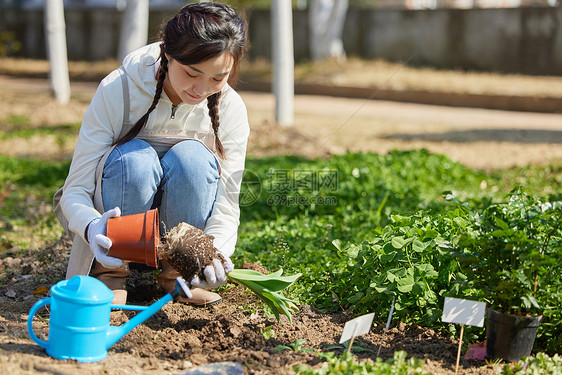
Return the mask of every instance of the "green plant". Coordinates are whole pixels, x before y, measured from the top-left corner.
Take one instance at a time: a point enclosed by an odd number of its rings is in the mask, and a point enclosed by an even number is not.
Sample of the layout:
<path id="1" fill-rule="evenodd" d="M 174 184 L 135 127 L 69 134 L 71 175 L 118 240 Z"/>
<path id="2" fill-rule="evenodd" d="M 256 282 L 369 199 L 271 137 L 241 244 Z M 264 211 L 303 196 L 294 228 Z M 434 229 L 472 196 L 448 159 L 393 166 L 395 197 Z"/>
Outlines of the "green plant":
<path id="1" fill-rule="evenodd" d="M 415 358 L 406 359 L 407 355 L 405 351 L 396 351 L 391 359 L 384 361 L 380 358 L 377 358 L 375 363 L 364 361 L 358 361 L 351 353 L 345 352 L 341 357 L 337 357 L 332 353 L 324 353 L 320 355 L 328 361 L 319 369 L 313 369 L 306 365 L 295 366 L 294 371 L 300 375 L 360 375 L 364 374 L 375 375 L 388 375 L 392 374 L 401 375 L 417 374 L 422 375 L 430 375 L 424 369 L 424 362 Z"/>
<path id="2" fill-rule="evenodd" d="M 248 169 L 254 172 L 262 183 L 261 192 L 252 204 L 241 207 L 241 223 L 235 261 L 260 261 L 269 269 L 283 268 L 289 273 L 301 272 L 303 276 L 291 291 L 301 302 L 332 310 L 342 307 L 340 300 L 336 298 L 334 288 L 341 280 L 341 272 L 354 262 L 354 255 L 346 249 L 357 250 L 365 240 L 370 242 L 379 230 L 392 223 L 392 215 L 407 216 L 422 209 L 426 215 L 430 215 L 446 210 L 449 206 L 443 204 L 442 190 L 452 190 L 461 198 L 480 203 L 491 192 L 480 188 L 480 182 L 487 177 L 480 172 L 472 170 L 442 155 L 432 154 L 425 150 L 412 151 L 393 151 L 385 155 L 366 153 L 349 153 L 325 159 L 310 160 L 295 156 L 282 156 L 258 159 L 249 158 L 246 164 Z M 287 204 L 275 203 L 270 198 L 285 193 Z M 341 289 L 344 295 L 356 294 L 349 283 Z M 322 198 L 331 204 L 317 204 Z M 311 176 L 317 179 L 311 183 L 306 179 Z M 246 188 L 243 183 L 241 196 L 245 195 Z M 494 186 L 495 182 L 489 181 L 487 186 Z M 328 181 L 323 177 L 334 177 Z M 330 196 L 336 199 L 329 201 Z"/>
<path id="3" fill-rule="evenodd" d="M 544 312 L 544 308 L 558 303 L 559 308 L 562 295 L 562 282 L 559 276 L 562 270 L 562 254 L 560 250 L 562 243 L 562 202 L 545 202 L 537 197 L 527 194 L 519 185 L 507 195 L 507 201 L 491 205 L 479 213 L 474 214 L 473 230 L 466 233 L 462 241 L 462 254 L 459 258 L 463 269 L 473 287 L 481 292 L 481 297 L 488 301 L 492 309 L 508 313 L 529 314 L 539 314 Z"/>
<path id="4" fill-rule="evenodd" d="M 293 284 L 302 274 L 298 274 L 290 276 L 282 276 L 283 270 L 281 269 L 273 273 L 266 275 L 253 270 L 243 269 L 235 269 L 226 275 L 233 281 L 245 286 L 254 292 L 271 310 L 279 322 L 280 318 L 279 313 L 286 315 L 290 322 L 292 321 L 291 312 L 299 311 L 296 305 L 296 301 L 286 298 L 280 292 Z"/>
<path id="5" fill-rule="evenodd" d="M 487 366 L 495 367 L 496 366 L 500 365 L 503 361 L 504 360 L 500 358 L 496 358 L 492 359 L 485 358 L 485 362 Z"/>
<path id="6" fill-rule="evenodd" d="M 349 345 L 351 340 L 348 340 L 341 344 L 333 345 L 327 347 L 327 350 L 338 350 L 349 351 L 354 352 L 352 351 L 361 352 L 372 351 L 372 350 L 364 348 L 358 345 L 352 345 L 351 349 L 350 350 Z"/>
<path id="7" fill-rule="evenodd" d="M 256 313 L 258 309 L 255 303 L 249 303 L 251 304 L 245 303 L 240 306 L 238 306 L 238 309 L 242 310 L 245 313 L 250 315 Z"/>
<path id="8" fill-rule="evenodd" d="M 340 276 L 335 288 L 335 294 L 344 306 L 352 308 L 356 313 L 374 312 L 384 316 L 388 315 L 393 300 L 395 300 L 395 318 L 407 323 L 422 323 L 427 326 L 436 325 L 442 314 L 442 304 L 445 296 L 462 296 L 466 291 L 462 288 L 466 278 L 462 272 L 452 250 L 469 224 L 466 213 L 459 208 L 445 213 L 432 215 L 427 212 L 421 211 L 411 215 L 391 215 L 391 224 L 380 230 L 375 231 L 372 239 L 359 245 L 351 244 L 340 250 L 354 260 Z"/>
<path id="9" fill-rule="evenodd" d="M 544 353 L 538 353 L 537 356 L 524 358 L 515 364 L 508 364 L 503 367 L 501 374 L 506 375 L 532 375 L 539 374 L 562 375 L 562 358 L 558 353 L 551 357 Z"/>
<path id="10" fill-rule="evenodd" d="M 291 343 L 287 345 L 279 345 L 275 347 L 275 350 L 279 351 L 288 350 L 296 352 L 302 351 L 307 352 L 311 352 L 316 351 L 312 348 L 306 348 L 302 345 L 308 340 L 306 339 L 298 339 L 293 343 Z"/>
<path id="11" fill-rule="evenodd" d="M 272 338 L 276 337 L 276 333 L 273 329 L 273 326 L 268 326 L 264 328 L 260 328 L 260 334 L 261 332 L 265 340 L 268 340 Z"/>

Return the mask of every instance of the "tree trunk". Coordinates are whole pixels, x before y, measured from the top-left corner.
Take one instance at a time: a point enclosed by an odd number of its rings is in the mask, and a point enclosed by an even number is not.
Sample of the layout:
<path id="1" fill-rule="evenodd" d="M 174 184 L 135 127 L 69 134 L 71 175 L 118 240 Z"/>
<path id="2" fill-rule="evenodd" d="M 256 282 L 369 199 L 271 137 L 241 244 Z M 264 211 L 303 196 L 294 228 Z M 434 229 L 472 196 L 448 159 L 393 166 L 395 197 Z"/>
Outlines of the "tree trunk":
<path id="1" fill-rule="evenodd" d="M 147 44 L 148 34 L 149 8 L 149 0 L 127 0 L 127 3 L 121 26 L 117 60 L 121 62 L 127 54 Z"/>
<path id="2" fill-rule="evenodd" d="M 326 58 L 333 57 L 340 59 L 345 59 L 346 55 L 343 46 L 342 35 L 348 7 L 348 0 L 311 0 L 309 8 L 310 53 L 313 60 L 321 60 Z"/>
<path id="3" fill-rule="evenodd" d="M 68 104 L 70 96 L 70 88 L 68 68 L 65 26 L 63 0 L 47 0 L 45 4 L 45 32 L 46 36 L 47 52 L 50 65 L 50 83 L 55 99 L 62 104 Z"/>
<path id="4" fill-rule="evenodd" d="M 271 9 L 272 15 L 272 47 L 273 69 L 273 92 L 276 99 L 276 105 L 275 118 L 277 123 L 283 125 L 292 125 L 294 120 L 294 61 L 293 44 L 292 13 L 291 2 L 286 0 L 273 0 Z"/>

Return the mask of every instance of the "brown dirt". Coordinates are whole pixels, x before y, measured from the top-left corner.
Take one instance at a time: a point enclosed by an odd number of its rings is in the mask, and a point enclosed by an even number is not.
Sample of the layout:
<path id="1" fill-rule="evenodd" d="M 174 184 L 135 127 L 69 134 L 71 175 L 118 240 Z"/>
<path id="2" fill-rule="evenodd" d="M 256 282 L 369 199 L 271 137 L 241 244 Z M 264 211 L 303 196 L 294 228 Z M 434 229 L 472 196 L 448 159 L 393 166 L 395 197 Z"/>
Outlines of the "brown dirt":
<path id="1" fill-rule="evenodd" d="M 344 312 L 329 313 L 316 310 L 306 305 L 300 307 L 300 311 L 294 314 L 292 324 L 282 315 L 280 323 L 264 314 L 256 297 L 243 287 L 230 283 L 222 290 L 223 302 L 206 308 L 199 308 L 175 302 L 169 303 L 160 311 L 126 335 L 108 350 L 108 357 L 99 363 L 80 363 L 70 360 L 61 361 L 49 357 L 44 350 L 29 339 L 26 329 L 27 312 L 35 302 L 47 296 L 44 292 L 56 281 L 63 278 L 71 241 L 64 237 L 52 246 L 22 255 L 13 255 L 0 259 L 0 279 L 9 280 L 9 286 L 0 290 L 0 366 L 4 373 L 17 374 L 45 373 L 68 374 L 97 374 L 101 373 L 120 374 L 177 374 L 200 365 L 216 362 L 235 361 L 242 364 L 247 374 L 293 374 L 292 366 L 300 364 L 320 366 L 317 351 L 329 352 L 328 346 L 337 344 L 344 325 L 352 316 Z M 360 359 L 373 360 L 378 352 L 383 359 L 391 358 L 395 350 L 405 350 L 411 356 L 426 360 L 426 370 L 436 374 L 453 374 L 458 342 L 430 329 L 400 323 L 385 332 L 382 324 L 375 324 L 369 333 L 358 338 L 354 343 L 368 350 L 357 354 Z M 129 304 L 147 305 L 163 295 L 156 287 L 153 272 L 134 270 L 128 280 Z M 492 374 L 498 369 L 473 360 L 467 361 L 461 360 L 462 374 Z M 34 321 L 34 330 L 41 339 L 48 339 L 48 311 L 41 309 Z M 121 325 L 136 314 L 130 311 L 113 311 L 111 318 L 111 325 Z M 292 344 L 299 339 L 306 339 L 302 351 L 276 350 L 276 346 Z M 269 326 L 273 337 L 265 338 L 264 333 Z M 260 265 L 246 265 L 254 269 Z"/>
<path id="2" fill-rule="evenodd" d="M 193 279 L 196 275 L 204 280 L 203 270 L 208 266 L 212 265 L 213 259 L 216 255 L 213 243 L 214 237 L 207 234 L 205 232 L 186 223 L 181 223 L 166 233 L 164 241 L 160 245 L 158 249 L 159 258 L 167 262 L 178 271 L 183 278 L 188 281 Z"/>
<path id="3" fill-rule="evenodd" d="M 171 302 L 154 316 L 128 334 L 110 349 L 108 358 L 101 362 L 86 364 L 52 359 L 29 339 L 26 329 L 27 314 L 33 303 L 45 296 L 38 287 L 48 288 L 63 277 L 70 244 L 65 238 L 51 246 L 3 255 L 0 261 L 0 280 L 9 286 L 0 288 L 0 367 L 3 373 L 112 374 L 177 374 L 204 363 L 233 360 L 242 363 L 247 374 L 288 374 L 294 364 L 320 365 L 317 355 L 306 351 L 276 351 L 276 345 L 293 343 L 298 339 L 306 339 L 304 347 L 324 351 L 338 340 L 345 322 L 352 317 L 345 312 L 325 313 L 303 305 L 290 324 L 284 316 L 278 325 L 273 318 L 265 317 L 256 298 L 242 287 L 230 284 L 221 293 L 224 299 L 220 305 L 198 308 Z M 295 125 L 291 127 L 276 126 L 273 117 L 274 100 L 271 95 L 243 92 L 248 107 L 252 132 L 247 152 L 253 156 L 292 154 L 317 157 L 348 151 L 370 151 L 384 153 L 394 148 L 405 149 L 426 148 L 433 152 L 443 153 L 469 166 L 484 169 L 501 168 L 520 165 L 553 163 L 562 158 L 561 115 L 440 107 L 366 100 L 302 96 L 295 99 Z M 19 115 L 27 118 L 30 126 L 42 128 L 79 122 L 97 85 L 89 83 L 73 83 L 71 104 L 63 106 L 51 100 L 47 82 L 42 79 L 22 79 L 0 76 L 0 121 Z M 399 324 L 385 333 L 380 323 L 359 339 L 361 346 L 371 351 L 358 353 L 359 358 L 374 359 L 378 350 L 383 358 L 389 358 L 395 350 L 406 350 L 409 355 L 427 359 L 426 370 L 436 374 L 453 374 L 457 342 L 432 330 Z M 61 141 L 52 135 L 0 139 L 0 153 L 4 155 L 41 157 L 50 160 L 67 160 L 71 155 L 76 137 Z M 162 293 L 156 289 L 152 272 L 134 271 L 129 279 L 130 303 L 149 304 Z M 499 369 L 476 362 L 463 362 L 461 373 L 490 375 Z M 112 323 L 119 324 L 131 318 L 133 312 L 113 312 Z M 47 335 L 47 321 L 36 318 L 35 326 L 40 335 Z M 275 337 L 267 339 L 262 334 L 267 327 L 272 327 Z M 379 323 L 386 317 L 376 317 Z"/>

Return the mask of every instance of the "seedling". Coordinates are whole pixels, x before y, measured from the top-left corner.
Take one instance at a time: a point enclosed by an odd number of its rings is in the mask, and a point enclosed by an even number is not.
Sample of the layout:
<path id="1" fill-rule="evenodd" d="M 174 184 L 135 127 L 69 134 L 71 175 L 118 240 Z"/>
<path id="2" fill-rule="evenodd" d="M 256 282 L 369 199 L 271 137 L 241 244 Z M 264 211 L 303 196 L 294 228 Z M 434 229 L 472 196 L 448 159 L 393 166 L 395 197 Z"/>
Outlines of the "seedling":
<path id="1" fill-rule="evenodd" d="M 496 358 L 494 359 L 485 359 L 485 361 L 486 365 L 491 366 L 496 366 L 502 363 L 504 361 L 500 358 Z"/>
<path id="2" fill-rule="evenodd" d="M 257 308 L 255 304 L 253 303 L 249 304 L 245 303 L 241 306 L 238 306 L 238 310 L 239 309 L 246 313 L 250 315 L 253 314 L 254 314 L 257 312 Z"/>
<path id="3" fill-rule="evenodd" d="M 292 323 L 291 312 L 299 311 L 295 301 L 284 297 L 280 292 L 294 283 L 301 275 L 300 273 L 292 276 L 282 276 L 283 270 L 281 269 L 271 274 L 265 275 L 253 270 L 239 269 L 235 269 L 227 275 L 229 279 L 247 287 L 255 293 L 272 311 L 279 322 L 280 318 L 279 313 L 283 313 Z"/>
<path id="4" fill-rule="evenodd" d="M 192 280 L 197 274 L 200 278 L 204 278 L 202 271 L 205 267 L 212 264 L 212 260 L 218 255 L 213 245 L 213 236 L 207 234 L 201 230 L 186 223 L 181 223 L 168 232 L 165 239 L 159 247 L 158 251 L 161 258 L 169 262 L 182 276 L 186 280 Z M 266 275 L 253 270 L 241 269 L 235 269 L 226 275 L 231 280 L 245 286 L 255 293 L 271 310 L 279 323 L 280 318 L 279 313 L 283 313 L 292 322 L 291 313 L 298 311 L 295 301 L 282 296 L 281 291 L 292 285 L 302 274 L 298 274 L 291 276 L 282 276 L 283 270 L 281 269 L 273 273 Z"/>
<path id="5" fill-rule="evenodd" d="M 359 352 L 372 352 L 372 350 L 364 348 L 360 346 L 354 345 L 350 348 L 349 349 L 350 340 L 348 340 L 341 344 L 337 345 L 332 345 L 326 348 L 329 350 L 336 350 L 340 349 L 346 352 L 350 351 L 350 352 L 354 351 Z"/>
<path id="6" fill-rule="evenodd" d="M 269 327 L 261 328 L 260 327 L 260 332 L 261 332 L 264 338 L 264 339 L 268 340 L 276 336 L 276 332 L 273 330 L 273 326 L 267 326 Z"/>
<path id="7" fill-rule="evenodd" d="M 288 350 L 296 352 L 304 351 L 305 352 L 312 352 L 315 350 L 312 348 L 307 348 L 303 347 L 303 344 L 308 340 L 306 339 L 298 339 L 293 343 L 291 343 L 287 345 L 279 345 L 275 347 L 275 350 L 279 351 Z"/>

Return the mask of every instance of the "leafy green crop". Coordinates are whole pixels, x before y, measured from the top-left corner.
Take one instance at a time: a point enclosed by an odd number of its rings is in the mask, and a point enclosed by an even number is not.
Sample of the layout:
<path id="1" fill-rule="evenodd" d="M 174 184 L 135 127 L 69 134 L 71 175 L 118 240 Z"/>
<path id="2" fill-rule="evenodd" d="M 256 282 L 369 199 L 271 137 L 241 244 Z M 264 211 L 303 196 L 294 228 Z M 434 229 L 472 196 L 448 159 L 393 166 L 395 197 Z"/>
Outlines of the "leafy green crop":
<path id="1" fill-rule="evenodd" d="M 306 339 L 297 339 L 294 343 L 290 343 L 286 345 L 279 345 L 275 347 L 275 350 L 280 351 L 288 350 L 291 351 L 300 352 L 298 351 L 312 352 L 315 350 L 311 348 L 306 348 L 302 345 L 308 340 Z"/>
<path id="2" fill-rule="evenodd" d="M 538 353 L 537 356 L 524 358 L 515 364 L 509 364 L 504 366 L 501 374 L 506 375 L 532 375 L 539 374 L 562 375 L 562 358 L 558 353 L 551 357 L 543 353 Z"/>
<path id="3" fill-rule="evenodd" d="M 467 278 L 461 271 L 454 251 L 462 231 L 466 230 L 468 221 L 464 211 L 457 209 L 438 215 L 430 215 L 423 211 L 407 216 L 393 215 L 391 224 L 373 234 L 373 239 L 358 245 L 350 244 L 342 250 L 354 257 L 354 261 L 338 278 L 335 288 L 335 293 L 345 307 L 350 307 L 359 313 L 373 312 L 383 315 L 387 315 L 393 300 L 395 301 L 395 316 L 402 321 L 434 326 L 441 317 L 444 296 L 462 296 L 466 293 L 462 287 Z"/>
<path id="4" fill-rule="evenodd" d="M 359 361 L 351 354 L 346 352 L 340 357 L 335 357 L 333 353 L 328 353 L 321 355 L 328 361 L 319 369 L 313 369 L 306 365 L 295 366 L 295 372 L 300 375 L 360 375 L 364 374 L 377 375 L 407 375 L 411 374 L 430 375 L 424 369 L 424 362 L 415 358 L 406 359 L 407 355 L 405 351 L 396 351 L 391 359 L 384 361 L 380 358 L 376 358 L 376 362 Z"/>
<path id="5" fill-rule="evenodd" d="M 265 275 L 257 271 L 245 269 L 235 269 L 226 275 L 228 278 L 240 284 L 245 286 L 254 292 L 269 308 L 276 318 L 279 323 L 280 319 L 280 313 L 284 314 L 292 322 L 291 312 L 299 311 L 295 301 L 283 296 L 282 291 L 292 285 L 301 275 L 282 276 L 283 270 L 281 269 L 273 273 Z"/>
<path id="6" fill-rule="evenodd" d="M 314 160 L 291 156 L 247 160 L 247 169 L 255 174 L 262 187 L 251 202 L 242 206 L 240 232 L 234 261 L 259 261 L 269 269 L 283 268 L 289 273 L 303 273 L 300 281 L 293 286 L 292 294 L 300 301 L 327 309 L 352 308 L 356 313 L 376 311 L 379 319 L 387 318 L 393 297 L 396 303 L 396 319 L 441 329 L 455 330 L 454 325 L 444 326 L 439 320 L 444 296 L 479 299 L 482 295 L 480 291 L 468 285 L 466 273 L 461 270 L 457 257 L 466 238 L 474 234 L 474 217 L 471 212 L 480 212 L 499 200 L 513 188 L 512 182 L 528 182 L 535 194 L 550 192 L 549 196 L 556 196 L 552 187 L 561 186 L 562 169 L 553 166 L 542 170 L 532 167 L 489 174 L 469 169 L 443 156 L 421 151 L 395 151 L 385 155 L 352 153 Z M 537 340 L 541 348 L 562 348 L 559 337 L 562 327 L 560 313 L 554 313 L 560 304 L 559 299 L 554 299 L 545 305 L 545 311 L 553 317 L 544 321 Z M 481 334 L 483 329 L 467 329 L 465 337 L 470 340 Z M 455 204 L 444 199 L 448 193 L 465 204 Z M 335 186 L 325 179 L 336 176 Z M 319 198 L 324 198 L 324 204 L 318 204 Z"/>
<path id="7" fill-rule="evenodd" d="M 543 315 L 543 321 L 539 327 L 537 341 L 541 347 L 554 351 L 560 350 L 562 342 L 562 281 L 560 277 L 562 273 L 562 202 L 545 202 L 536 196 L 527 194 L 522 187 L 516 187 L 500 202 L 491 204 L 482 211 L 470 211 L 472 231 L 465 234 L 459 258 L 464 272 L 468 275 L 469 287 L 477 291 L 483 301 L 487 301 L 490 308 L 510 313 Z"/>
<path id="8" fill-rule="evenodd" d="M 475 287 L 483 291 L 492 308 L 509 313 L 513 312 L 537 314 L 542 312 L 542 305 L 561 295 L 554 295 L 543 288 L 554 287 L 562 292 L 562 284 L 558 276 L 562 271 L 562 253 L 560 249 L 562 245 L 562 202 L 544 202 L 534 196 L 527 194 L 521 187 L 517 187 L 506 197 L 506 201 L 490 205 L 482 212 L 472 214 L 474 231 L 466 236 L 463 252 L 467 257 L 463 259 L 463 265 Z"/>
<path id="9" fill-rule="evenodd" d="M 359 244 L 363 241 L 372 239 L 375 232 L 391 222 L 391 215 L 412 213 L 421 209 L 431 212 L 442 210 L 443 190 L 455 191 L 458 196 L 472 198 L 480 204 L 486 197 L 479 184 L 486 178 L 481 172 L 473 171 L 445 157 L 422 150 L 418 151 L 397 151 L 384 155 L 364 153 L 336 155 L 329 159 L 310 160 L 292 156 L 247 160 L 247 169 L 260 178 L 261 191 L 256 200 L 242 207 L 238 246 L 235 257 L 249 261 L 260 261 L 270 269 L 284 268 L 287 272 L 304 274 L 293 293 L 301 294 L 301 301 L 333 308 L 339 307 L 330 300 L 333 287 L 340 278 L 339 274 L 353 261 L 353 257 L 337 248 L 339 243 Z M 323 198 L 325 204 L 317 204 Z"/>

